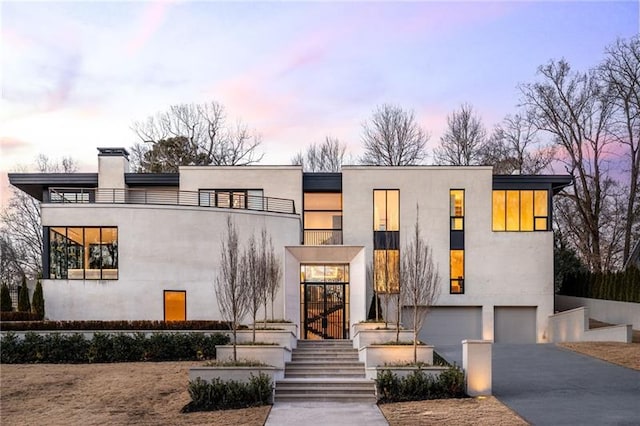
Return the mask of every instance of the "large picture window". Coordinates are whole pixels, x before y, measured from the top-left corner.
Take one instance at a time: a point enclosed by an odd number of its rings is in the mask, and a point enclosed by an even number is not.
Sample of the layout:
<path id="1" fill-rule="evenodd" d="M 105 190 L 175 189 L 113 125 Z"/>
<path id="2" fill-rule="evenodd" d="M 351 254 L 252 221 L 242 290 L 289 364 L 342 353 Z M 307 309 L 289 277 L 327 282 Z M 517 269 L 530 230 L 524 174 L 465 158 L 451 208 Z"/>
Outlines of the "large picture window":
<path id="1" fill-rule="evenodd" d="M 118 279 L 118 229 L 114 227 L 49 227 L 49 279 L 92 279 L 113 280 Z"/>
<path id="2" fill-rule="evenodd" d="M 492 197 L 493 216 L 492 225 L 492 231 L 548 231 L 550 222 L 548 208 L 549 199 L 547 190 L 494 190 Z"/>

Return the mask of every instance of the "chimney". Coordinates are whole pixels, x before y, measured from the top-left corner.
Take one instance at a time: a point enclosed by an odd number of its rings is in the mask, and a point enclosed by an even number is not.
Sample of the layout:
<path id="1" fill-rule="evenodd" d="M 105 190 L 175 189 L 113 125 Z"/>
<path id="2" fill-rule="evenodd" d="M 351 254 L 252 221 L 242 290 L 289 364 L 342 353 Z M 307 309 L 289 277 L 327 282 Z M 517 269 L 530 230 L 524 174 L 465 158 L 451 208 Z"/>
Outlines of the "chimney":
<path id="1" fill-rule="evenodd" d="M 104 148 L 97 148 L 99 152 L 98 157 L 98 188 L 123 189 L 126 187 L 124 174 L 129 172 L 129 152 L 124 148 L 118 147 L 114 148 L 110 147 Z"/>

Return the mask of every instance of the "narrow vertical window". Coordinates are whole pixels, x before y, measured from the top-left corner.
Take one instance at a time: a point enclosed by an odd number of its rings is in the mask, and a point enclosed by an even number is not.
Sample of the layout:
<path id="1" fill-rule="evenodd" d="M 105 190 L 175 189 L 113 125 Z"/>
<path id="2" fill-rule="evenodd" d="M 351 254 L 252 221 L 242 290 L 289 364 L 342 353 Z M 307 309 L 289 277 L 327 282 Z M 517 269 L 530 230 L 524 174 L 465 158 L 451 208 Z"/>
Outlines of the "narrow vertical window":
<path id="1" fill-rule="evenodd" d="M 464 250 L 450 250 L 450 294 L 460 294 L 464 293 Z"/>
<path id="2" fill-rule="evenodd" d="M 399 190 L 374 190 L 374 231 L 399 231 Z"/>
<path id="3" fill-rule="evenodd" d="M 450 190 L 450 217 L 451 221 L 450 225 L 452 230 L 464 230 L 464 190 Z"/>
<path id="4" fill-rule="evenodd" d="M 374 250 L 374 279 L 376 292 L 379 294 L 395 294 L 399 292 L 399 271 L 400 267 L 399 250 Z"/>
<path id="5" fill-rule="evenodd" d="M 544 190 L 536 190 L 534 193 L 534 213 L 535 231 L 544 231 L 548 230 L 548 191 Z"/>
<path id="6" fill-rule="evenodd" d="M 493 222 L 492 231 L 506 231 L 505 221 L 506 221 L 505 191 L 495 190 L 497 191 L 493 191 Z"/>

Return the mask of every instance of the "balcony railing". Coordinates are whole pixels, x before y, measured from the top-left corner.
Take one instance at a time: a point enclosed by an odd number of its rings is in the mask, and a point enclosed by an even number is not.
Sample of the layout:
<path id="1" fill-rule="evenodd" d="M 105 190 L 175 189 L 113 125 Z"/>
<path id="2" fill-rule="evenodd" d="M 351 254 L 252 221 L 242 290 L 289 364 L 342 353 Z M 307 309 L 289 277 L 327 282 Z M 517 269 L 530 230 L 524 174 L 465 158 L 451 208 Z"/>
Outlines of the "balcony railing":
<path id="1" fill-rule="evenodd" d="M 86 203 L 164 205 L 195 206 L 215 208 L 243 209 L 247 210 L 291 214 L 296 214 L 294 200 L 241 194 L 234 193 L 229 197 L 218 197 L 217 201 L 207 192 L 185 191 L 158 189 L 119 189 L 97 188 L 49 188 L 48 199 L 44 202 L 55 203 Z"/>
<path id="2" fill-rule="evenodd" d="M 304 245 L 342 245 L 342 230 L 304 230 Z"/>

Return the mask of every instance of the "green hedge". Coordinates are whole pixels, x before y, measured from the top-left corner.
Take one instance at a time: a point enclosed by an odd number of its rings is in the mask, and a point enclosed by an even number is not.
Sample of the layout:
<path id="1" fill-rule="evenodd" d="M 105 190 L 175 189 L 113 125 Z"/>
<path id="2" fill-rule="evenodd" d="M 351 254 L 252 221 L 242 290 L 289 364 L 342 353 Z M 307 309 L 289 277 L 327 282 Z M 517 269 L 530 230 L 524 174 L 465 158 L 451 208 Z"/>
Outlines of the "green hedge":
<path id="1" fill-rule="evenodd" d="M 146 361 L 168 361 L 215 359 L 215 346 L 227 344 L 229 340 L 228 335 L 217 333 L 207 336 L 202 333 L 156 333 L 146 336 L 142 333 L 126 334 L 115 334 L 95 333 L 92 339 L 87 339 L 81 334 L 63 335 L 58 333 L 43 335 L 28 332 L 22 340 L 11 332 L 3 337 L 0 347 L 0 363 L 100 363 Z"/>
<path id="2" fill-rule="evenodd" d="M 462 398 L 466 397 L 464 375 L 463 371 L 458 366 L 453 366 L 443 372 L 436 378 L 418 369 L 402 379 L 389 370 L 380 371 L 375 381 L 380 403 L 384 403 L 404 401 L 414 401 L 434 399 L 457 398 Z"/>
<path id="3" fill-rule="evenodd" d="M 226 381 L 216 378 L 210 382 L 204 381 L 199 378 L 189 383 L 188 390 L 192 401 L 183 407 L 182 412 L 207 411 L 244 408 L 256 406 L 268 405 L 272 403 L 272 389 L 273 387 L 271 379 L 267 374 L 260 373 L 256 376 L 252 375 L 250 381 L 246 383 L 233 380 Z"/>
<path id="4" fill-rule="evenodd" d="M 586 272 L 570 274 L 565 277 L 558 294 L 570 296 L 640 303 L 640 271 L 633 267 L 621 272 L 614 272 L 598 273 Z"/>
<path id="5" fill-rule="evenodd" d="M 37 319 L 37 315 L 29 313 L 23 318 L 14 314 L 4 316 L 10 313 L 2 313 L 1 321 L 30 321 L 28 322 L 9 322 L 0 324 L 0 329 L 8 331 L 46 331 L 69 330 L 73 331 L 88 330 L 105 330 L 109 331 L 114 330 L 129 330 L 133 331 L 140 330 L 230 330 L 229 322 L 219 321 L 150 321 L 146 320 L 126 321 L 32 321 Z"/>

